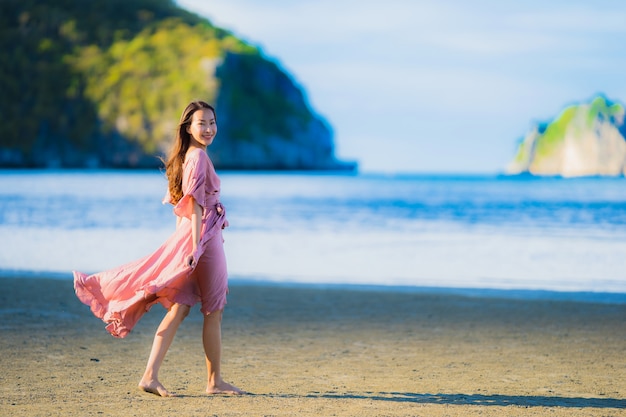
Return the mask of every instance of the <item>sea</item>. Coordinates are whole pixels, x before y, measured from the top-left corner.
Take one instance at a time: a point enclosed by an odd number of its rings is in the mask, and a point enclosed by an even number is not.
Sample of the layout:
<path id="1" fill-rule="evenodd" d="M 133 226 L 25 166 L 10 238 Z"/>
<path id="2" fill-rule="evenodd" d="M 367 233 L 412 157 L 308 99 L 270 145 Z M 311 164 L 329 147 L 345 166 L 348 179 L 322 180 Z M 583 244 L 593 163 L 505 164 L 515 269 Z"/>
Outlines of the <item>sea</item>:
<path id="1" fill-rule="evenodd" d="M 338 173 L 294 173 L 222 172 L 222 199 L 231 226 L 223 232 L 231 284 L 287 285 L 404 291 L 457 293 L 466 295 L 558 299 L 626 304 L 626 178 L 540 178 L 529 176 L 477 175 L 394 175 Z M 76 170 L 4 170 L 0 172 L 0 276 L 72 279 L 72 269 L 90 273 L 114 267 L 150 254 L 175 230 L 175 219 L 171 205 L 161 203 L 167 184 L 162 171 Z"/>

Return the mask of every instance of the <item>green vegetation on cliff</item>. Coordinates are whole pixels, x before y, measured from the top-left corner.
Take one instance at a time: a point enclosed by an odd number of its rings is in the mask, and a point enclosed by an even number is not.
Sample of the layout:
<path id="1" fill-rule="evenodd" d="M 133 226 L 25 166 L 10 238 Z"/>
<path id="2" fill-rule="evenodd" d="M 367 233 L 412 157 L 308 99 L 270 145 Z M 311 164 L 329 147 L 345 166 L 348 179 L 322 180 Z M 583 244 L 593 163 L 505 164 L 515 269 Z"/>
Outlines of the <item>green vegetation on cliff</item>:
<path id="1" fill-rule="evenodd" d="M 154 166 L 157 162 L 154 154 L 160 154 L 168 147 L 181 111 L 190 100 L 200 99 L 217 104 L 221 140 L 235 142 L 217 149 L 216 159 L 231 168 L 329 168 L 339 164 L 333 157 L 332 131 L 309 107 L 302 92 L 278 66 L 265 58 L 259 50 L 241 41 L 228 32 L 214 26 L 207 20 L 179 8 L 170 0 L 118 0 L 96 1 L 72 0 L 2 0 L 0 9 L 0 166 Z M 272 164 L 248 166 L 246 153 L 236 146 L 238 142 L 257 142 L 268 148 L 267 143 L 278 139 L 286 143 L 300 143 L 296 150 L 297 157 L 281 155 L 280 149 L 271 146 L 273 154 L 263 154 Z M 281 80 L 272 86 L 256 82 L 259 78 L 267 80 Z M 221 69 L 228 62 L 237 62 L 233 72 Z M 320 136 L 322 140 L 313 140 L 312 134 Z"/>
<path id="2" fill-rule="evenodd" d="M 605 96 L 597 96 L 588 102 L 567 106 L 553 121 L 538 124 L 521 141 L 514 159 L 507 169 L 508 173 L 530 173 L 536 175 L 580 176 L 599 175 L 624 175 L 626 171 L 626 109 L 622 104 L 610 101 Z"/>
<path id="3" fill-rule="evenodd" d="M 66 57 L 73 71 L 84 75 L 84 95 L 91 103 L 97 103 L 98 118 L 104 125 L 105 133 L 116 131 L 138 142 L 147 153 L 159 152 L 160 139 L 170 137 L 184 104 L 201 92 L 205 101 L 214 102 L 217 94 L 217 81 L 214 77 L 216 65 L 227 50 L 256 54 L 255 50 L 240 43 L 232 37 L 221 37 L 215 29 L 207 25 L 190 26 L 179 18 L 169 18 L 156 25 L 150 25 L 133 38 L 115 40 L 106 50 L 94 45 L 79 49 L 76 54 Z"/>
<path id="4" fill-rule="evenodd" d="M 573 106 L 570 106 L 563 111 L 554 121 L 542 127 L 543 130 L 541 140 L 538 140 L 535 145 L 535 155 L 542 157 L 548 156 L 553 153 L 563 140 L 567 130 L 577 111 L 577 107 Z"/>

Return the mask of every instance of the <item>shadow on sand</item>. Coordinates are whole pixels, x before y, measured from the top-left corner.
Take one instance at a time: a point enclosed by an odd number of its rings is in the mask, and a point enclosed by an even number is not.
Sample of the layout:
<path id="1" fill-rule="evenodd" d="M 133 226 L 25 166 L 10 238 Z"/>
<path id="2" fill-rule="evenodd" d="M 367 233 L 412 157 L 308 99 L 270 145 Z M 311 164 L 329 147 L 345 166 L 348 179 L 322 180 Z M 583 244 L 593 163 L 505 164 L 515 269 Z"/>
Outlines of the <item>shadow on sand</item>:
<path id="1" fill-rule="evenodd" d="M 524 396 L 469 394 L 440 394 L 389 392 L 368 392 L 363 394 L 349 393 L 314 393 L 304 396 L 308 398 L 351 399 L 363 399 L 379 401 L 404 402 L 426 404 L 468 405 L 483 406 L 511 406 L 534 407 L 558 407 L 581 408 L 606 408 L 621 409 L 626 408 L 626 399 L 602 398 L 565 397 L 551 396 Z"/>

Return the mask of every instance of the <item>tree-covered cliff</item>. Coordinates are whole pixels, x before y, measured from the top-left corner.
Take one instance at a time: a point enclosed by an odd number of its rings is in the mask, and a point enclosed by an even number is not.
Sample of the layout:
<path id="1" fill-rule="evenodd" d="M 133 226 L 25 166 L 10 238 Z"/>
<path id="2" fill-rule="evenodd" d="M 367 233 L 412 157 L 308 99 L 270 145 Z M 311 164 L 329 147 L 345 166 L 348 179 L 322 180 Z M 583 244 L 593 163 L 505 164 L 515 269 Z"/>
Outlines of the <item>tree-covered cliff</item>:
<path id="1" fill-rule="evenodd" d="M 507 172 L 511 174 L 529 173 L 535 175 L 572 177 L 581 176 L 615 176 L 626 175 L 626 110 L 624 105 L 609 100 L 603 96 L 597 96 L 589 102 L 568 106 L 553 121 L 538 124 L 532 128 L 520 143 L 515 157 L 508 167 Z"/>
<path id="2" fill-rule="evenodd" d="M 303 92 L 280 67 L 263 56 L 262 52 L 198 16 L 177 7 L 172 0 L 118 0 L 96 1 L 74 0 L 1 0 L 0 5 L 0 166 L 63 167 L 145 167 L 158 165 L 157 155 L 163 154 L 169 146 L 182 110 L 190 100 L 201 99 L 216 104 L 220 133 L 210 152 L 218 167 L 238 169 L 335 169 L 352 167 L 335 159 L 332 132 L 327 123 L 310 108 Z"/>

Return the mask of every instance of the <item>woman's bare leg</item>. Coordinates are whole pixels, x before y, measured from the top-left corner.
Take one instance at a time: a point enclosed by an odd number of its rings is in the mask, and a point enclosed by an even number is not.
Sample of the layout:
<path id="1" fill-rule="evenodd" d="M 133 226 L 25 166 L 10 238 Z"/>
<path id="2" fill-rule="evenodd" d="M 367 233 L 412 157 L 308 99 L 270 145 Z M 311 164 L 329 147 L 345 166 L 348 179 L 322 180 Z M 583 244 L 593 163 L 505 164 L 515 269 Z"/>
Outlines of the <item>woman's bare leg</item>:
<path id="1" fill-rule="evenodd" d="M 139 384 L 139 388 L 147 392 L 165 397 L 172 396 L 158 380 L 158 373 L 167 352 L 173 340 L 179 326 L 188 314 L 190 309 L 189 305 L 173 304 L 161 322 L 156 332 L 145 372 Z"/>
<path id="2" fill-rule="evenodd" d="M 206 393 L 211 394 L 233 394 L 235 395 L 244 394 L 244 392 L 236 387 L 223 381 L 221 377 L 221 322 L 223 310 L 221 310 L 204 316 L 203 333 L 203 342 L 206 358 L 207 372 L 208 376 Z"/>

